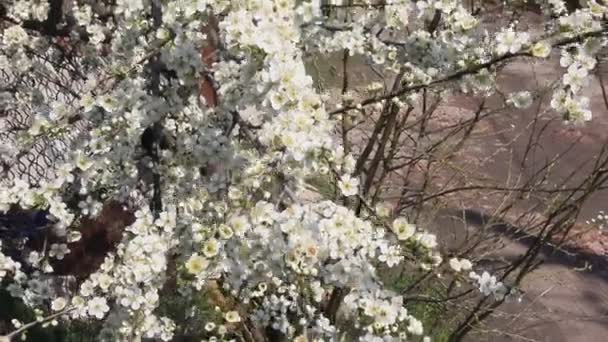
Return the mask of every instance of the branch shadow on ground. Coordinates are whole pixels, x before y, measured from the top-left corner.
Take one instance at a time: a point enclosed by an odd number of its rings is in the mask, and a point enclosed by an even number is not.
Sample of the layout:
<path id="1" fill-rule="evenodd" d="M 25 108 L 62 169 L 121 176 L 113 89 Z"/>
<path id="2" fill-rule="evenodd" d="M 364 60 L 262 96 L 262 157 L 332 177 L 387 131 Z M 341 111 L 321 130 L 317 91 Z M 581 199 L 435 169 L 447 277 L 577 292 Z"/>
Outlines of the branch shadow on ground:
<path id="1" fill-rule="evenodd" d="M 462 243 L 462 236 L 466 237 L 476 230 L 483 229 L 494 236 L 507 238 L 507 243 L 515 243 L 527 249 L 535 244 L 537 237 L 529 234 L 520 228 L 503 221 L 498 221 L 492 216 L 476 209 L 445 209 L 437 215 L 436 228 L 439 238 L 444 244 L 444 248 L 452 249 Z M 541 246 L 539 256 L 544 264 L 559 264 L 571 269 L 584 270 L 578 273 L 585 275 L 592 275 L 608 282 L 608 257 L 587 251 L 567 246 L 556 247 L 548 243 Z M 502 255 L 508 261 L 513 261 L 521 255 Z M 481 262 L 491 263 L 491 261 L 482 259 Z"/>

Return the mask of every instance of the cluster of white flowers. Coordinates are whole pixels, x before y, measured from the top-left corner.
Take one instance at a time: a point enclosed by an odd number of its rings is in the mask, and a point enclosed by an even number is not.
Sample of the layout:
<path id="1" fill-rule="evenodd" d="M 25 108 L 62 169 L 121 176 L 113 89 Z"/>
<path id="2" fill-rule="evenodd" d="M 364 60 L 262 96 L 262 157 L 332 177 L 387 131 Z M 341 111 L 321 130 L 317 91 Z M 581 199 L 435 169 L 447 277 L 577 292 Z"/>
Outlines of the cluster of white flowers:
<path id="1" fill-rule="evenodd" d="M 512 29 L 513 28 L 509 28 L 497 34 L 496 39 L 497 44 L 496 47 L 496 54 L 503 55 L 507 53 L 514 54 L 520 51 L 522 47 L 528 44 L 530 38 L 528 32 L 517 32 Z"/>
<path id="2" fill-rule="evenodd" d="M 496 276 L 490 275 L 487 271 L 483 271 L 482 276 L 472 271 L 469 275 L 470 278 L 476 281 L 479 287 L 479 291 L 486 296 L 493 295 L 496 300 L 501 300 L 507 295 L 508 291 L 507 287 L 501 282 L 496 279 Z"/>
<path id="3" fill-rule="evenodd" d="M 8 28 L 4 31 L 3 38 L 3 43 L 5 47 L 12 48 L 21 48 L 28 43 L 30 37 L 24 29 L 19 25 L 15 25 Z"/>
<path id="4" fill-rule="evenodd" d="M 552 108 L 564 115 L 565 119 L 578 122 L 591 120 L 592 114 L 588 108 L 589 104 L 589 98 L 580 95 L 581 91 L 588 83 L 589 77 L 589 73 L 596 65 L 596 60 L 593 56 L 605 45 L 604 41 L 594 38 L 589 40 L 583 45 L 575 47 L 574 50 L 563 50 L 560 62 L 561 66 L 567 68 L 567 72 L 563 75 L 563 82 L 564 88 L 557 90 L 554 94 L 551 103 Z"/>
<path id="5" fill-rule="evenodd" d="M 21 264 L 15 261 L 10 257 L 2 253 L 2 241 L 0 241 L 0 281 L 2 281 L 4 277 L 8 274 L 12 275 L 18 279 L 21 266 Z"/>
<path id="6" fill-rule="evenodd" d="M 386 20 L 386 24 L 388 27 L 397 28 L 405 27 L 408 25 L 409 21 L 410 3 L 407 1 L 400 0 L 402 1 L 391 1 L 388 5 L 385 11 Z"/>
<path id="7" fill-rule="evenodd" d="M 472 269 L 472 263 L 468 259 L 464 259 L 452 258 L 449 261 L 449 265 L 455 272 L 468 271 Z"/>
<path id="8" fill-rule="evenodd" d="M 593 115 L 589 109 L 589 98 L 580 95 L 581 91 L 588 83 L 590 71 L 596 67 L 596 55 L 607 44 L 604 39 L 597 37 L 591 37 L 580 43 L 568 44 L 562 51 L 560 65 L 568 70 L 562 77 L 563 86 L 554 93 L 551 103 L 551 107 L 563 115 L 565 120 L 576 122 L 590 121 Z M 560 28 L 572 35 L 577 33 L 597 31 L 601 29 L 601 24 L 597 19 L 603 17 L 608 12 L 608 8 L 592 0 L 588 8 L 580 9 L 570 14 L 560 17 L 559 22 Z"/>
<path id="9" fill-rule="evenodd" d="M 80 2 L 71 9 L 78 33 L 61 39 L 75 51 L 68 67 L 57 67 L 63 62 L 58 40 L 22 26 L 23 20 L 43 20 L 47 2 L 18 0 L 9 5 L 10 24 L 3 29 L 0 44 L 0 72 L 11 75 L 10 109 L 28 113 L 27 120 L 0 155 L 0 159 L 20 158 L 21 152 L 35 149 L 32 141 L 68 140 L 64 155 L 34 183 L 18 177 L 0 182 L 0 212 L 6 212 L 13 206 L 45 210 L 57 239 L 47 249 L 29 253 L 31 275 L 20 272 L 20 264 L 0 252 L 0 277 L 13 295 L 22 297 L 27 305 L 55 313 L 69 308 L 72 319 L 103 319 L 102 340 L 134 340 L 142 337 L 170 340 L 177 324 L 155 313 L 162 300 L 160 292 L 173 265 L 180 295 L 193 296 L 217 283 L 232 305 L 223 308 L 222 322 L 209 322 L 204 329 L 224 337 L 238 323 L 273 329 L 294 340 L 335 340 L 344 333 L 325 308 L 339 290 L 347 291 L 339 314 L 353 320 L 361 341 L 396 341 L 425 334 L 422 322 L 408 312 L 404 298 L 386 289 L 376 270 L 412 261 L 418 268 L 431 269 L 442 264 L 436 237 L 402 217 L 395 217 L 387 205 L 380 205 L 377 213 L 349 208 L 347 203 L 367 200 L 359 189 L 360 174 L 354 175 L 355 161 L 334 138 L 337 117 L 330 115 L 305 66 L 306 55 L 342 51 L 367 56 L 371 64 L 402 73 L 401 86 L 419 89 L 462 72 L 461 89 L 487 94 L 495 87 L 494 68 L 478 66 L 516 54 L 547 58 L 558 40 L 535 37 L 512 26 L 498 31 L 495 44 L 460 0 L 388 1 L 385 6 L 339 8 L 348 15 L 324 17 L 320 1 L 274 0 L 116 1 L 111 19 L 99 15 L 93 7 Z M 108 201 L 122 202 L 135 221 L 124 230 L 120 243 L 106 255 L 101 267 L 81 283 L 75 293 L 59 293 L 52 285 L 49 258 L 63 260 L 81 234 L 73 228 L 84 219 L 97 216 Z M 560 64 L 568 70 L 552 101 L 552 107 L 574 121 L 589 119 L 588 100 L 579 95 L 605 41 L 594 36 L 567 45 Z M 558 15 L 555 35 L 570 37 L 598 29 L 605 7 L 592 0 L 587 8 L 566 15 L 557 0 L 550 3 Z M 333 179 L 347 206 L 325 201 L 311 203 L 300 194 L 308 178 L 321 175 Z M 484 294 L 500 298 L 506 287 L 486 272 L 468 279 Z M 517 92 L 508 99 L 515 107 L 526 108 L 534 97 L 528 92 Z M 48 89 L 34 89 L 20 79 L 40 75 L 50 79 Z M 214 38 L 220 41 L 210 64 L 203 60 L 200 53 Z M 453 276 L 474 266 L 467 259 L 450 259 Z M 218 99 L 202 98 L 200 81 L 207 78 Z M 416 100 L 416 95 L 405 91 L 391 103 L 406 104 Z M 429 27 L 438 12 L 442 15 L 436 27 Z M 374 85 L 369 91 L 378 95 L 383 86 Z M 347 95 L 343 104 L 356 102 Z"/>
<path id="10" fill-rule="evenodd" d="M 586 224 L 595 226 L 596 227 L 601 230 L 605 228 L 608 223 L 608 215 L 603 211 L 599 211 L 596 217 L 590 219 L 585 222 Z"/>
<path id="11" fill-rule="evenodd" d="M 362 292 L 351 292 L 344 300 L 345 309 L 350 310 L 350 312 L 362 312 L 361 316 L 355 318 L 355 328 L 361 328 L 368 333 L 361 338 L 361 341 L 393 341 L 406 340 L 409 335 L 418 336 L 423 335 L 424 329 L 420 321 L 408 313 L 407 309 L 404 308 L 403 297 L 392 293 L 380 290 L 368 291 Z"/>

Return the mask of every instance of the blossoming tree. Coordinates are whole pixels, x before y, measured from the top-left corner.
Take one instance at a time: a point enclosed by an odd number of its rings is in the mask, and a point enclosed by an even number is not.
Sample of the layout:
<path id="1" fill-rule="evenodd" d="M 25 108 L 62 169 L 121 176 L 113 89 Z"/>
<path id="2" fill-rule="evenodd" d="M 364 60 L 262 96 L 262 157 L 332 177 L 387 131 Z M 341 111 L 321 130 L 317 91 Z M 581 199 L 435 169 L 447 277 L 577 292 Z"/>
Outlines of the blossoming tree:
<path id="1" fill-rule="evenodd" d="M 381 157 L 390 149 L 390 129 L 420 101 L 416 95 L 431 89 L 455 91 L 453 86 L 488 97 L 497 67 L 519 58 L 543 59 L 563 50 L 562 65 L 567 68 L 560 82 L 554 85 L 551 105 L 566 121 L 581 122 L 592 119 L 587 99 L 580 94 L 586 77 L 596 64 L 596 55 L 605 44 L 602 20 L 608 11 L 603 1 L 591 1 L 577 10 L 558 0 L 540 1 L 546 23 L 544 32 L 522 32 L 514 21 L 489 32 L 480 22 L 478 9 L 461 0 L 318 1 L 272 0 L 118 0 L 113 2 L 10 0 L 1 5 L 0 94 L 0 158 L 3 166 L 0 199 L 0 211 L 39 210 L 45 213 L 44 243 L 15 250 L 11 240 L 3 238 L 0 253 L 0 285 L 36 312 L 38 320 L 18 325 L 3 338 L 12 339 L 42 321 L 101 320 L 100 338 L 107 341 L 155 338 L 170 340 L 193 319 L 205 321 L 203 338 L 210 340 L 281 341 L 375 341 L 430 340 L 420 318 L 408 309 L 408 298 L 386 284 L 380 270 L 402 267 L 423 268 L 427 275 L 444 272 L 478 290 L 484 301 L 500 303 L 512 291 L 496 277 L 478 270 L 467 258 L 452 255 L 443 262 L 435 236 L 414 224 L 411 218 L 378 205 L 374 187 L 381 169 L 389 169 Z M 373 67 L 391 75 L 392 85 L 375 85 L 361 98 L 349 96 L 347 75 L 339 99 L 321 95 L 306 63 L 310 56 L 329 56 L 337 52 L 345 63 L 353 56 L 363 56 Z M 126 215 L 115 245 L 105 248 L 102 263 L 69 286 L 58 286 L 57 266 L 86 235 L 87 224 L 111 205 L 117 207 L 110 215 Z M 349 125 L 371 107 L 380 114 L 369 142 L 359 151 L 346 138 Z M 159 307 L 172 294 L 194 303 L 183 320 L 163 315 Z M 320 177 L 335 185 L 339 195 L 324 200 L 310 194 L 310 180 Z M 529 107 L 535 94 L 519 92 L 510 95 L 507 102 L 517 108 Z M 193 305 L 202 296 L 210 299 L 217 310 L 201 311 Z M 471 324 L 472 313 L 455 338 Z"/>

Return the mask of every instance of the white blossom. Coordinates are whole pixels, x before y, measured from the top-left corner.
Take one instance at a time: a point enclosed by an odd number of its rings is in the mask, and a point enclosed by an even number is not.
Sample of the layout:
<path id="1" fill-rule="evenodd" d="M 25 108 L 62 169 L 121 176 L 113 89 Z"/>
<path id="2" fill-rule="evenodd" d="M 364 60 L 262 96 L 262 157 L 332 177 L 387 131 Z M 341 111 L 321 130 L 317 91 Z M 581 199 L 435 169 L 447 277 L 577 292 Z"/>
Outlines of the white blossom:
<path id="1" fill-rule="evenodd" d="M 548 42 L 544 41 L 541 41 L 534 44 L 531 49 L 531 52 L 534 57 L 543 58 L 545 58 L 549 56 L 551 52 L 551 46 Z"/>
<path id="2" fill-rule="evenodd" d="M 64 309 L 67 305 L 68 301 L 64 298 L 63 297 L 59 297 L 55 299 L 54 299 L 51 304 L 51 309 L 54 311 L 60 311 Z"/>
<path id="3" fill-rule="evenodd" d="M 410 223 L 404 218 L 398 218 L 393 221 L 392 228 L 393 232 L 397 235 L 398 240 L 406 240 L 412 237 L 416 232 L 416 226 Z"/>
<path id="4" fill-rule="evenodd" d="M 514 54 L 520 51 L 522 47 L 528 44 L 529 38 L 528 33 L 524 32 L 517 32 L 510 28 L 497 34 L 496 39 L 497 44 L 496 47 L 496 52 L 501 55 L 508 53 Z"/>
<path id="5" fill-rule="evenodd" d="M 98 319 L 102 319 L 108 311 L 109 310 L 109 306 L 108 306 L 105 298 L 101 297 L 95 297 L 88 301 L 87 306 L 87 310 L 88 314 L 97 318 Z"/>
<path id="6" fill-rule="evenodd" d="M 226 321 L 230 323 L 236 323 L 241 321 L 241 319 L 237 311 L 229 311 L 224 316 Z"/>
<path id="7" fill-rule="evenodd" d="M 68 244 L 52 244 L 49 252 L 49 256 L 55 258 L 59 260 L 62 260 L 65 256 L 67 254 L 71 251 L 70 250 L 67 245 Z"/>
<path id="8" fill-rule="evenodd" d="M 338 183 L 338 184 L 341 191 L 344 196 L 352 196 L 357 194 L 358 192 L 359 180 L 348 175 L 343 175 Z"/>

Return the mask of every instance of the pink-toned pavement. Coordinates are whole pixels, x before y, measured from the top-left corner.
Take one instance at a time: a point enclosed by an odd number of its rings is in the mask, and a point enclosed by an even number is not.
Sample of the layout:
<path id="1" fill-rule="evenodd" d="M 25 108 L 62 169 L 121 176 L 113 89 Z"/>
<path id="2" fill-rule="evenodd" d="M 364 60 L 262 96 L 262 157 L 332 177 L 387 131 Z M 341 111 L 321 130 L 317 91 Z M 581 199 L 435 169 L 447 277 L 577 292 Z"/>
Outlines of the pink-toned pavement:
<path id="1" fill-rule="evenodd" d="M 543 253 L 544 264 L 524 280 L 522 288 L 524 292 L 521 302 L 510 303 L 502 307 L 488 323 L 469 337 L 469 341 L 531 341 L 562 342 L 579 341 L 583 342 L 608 341 L 608 234 L 594 229 L 572 243 L 565 250 L 557 251 L 547 245 Z M 576 170 L 581 171 L 578 180 L 584 177 L 585 164 L 595 158 L 600 148 L 608 139 L 608 111 L 602 95 L 597 76 L 592 76 L 586 94 L 589 98 L 594 116 L 592 121 L 577 127 L 565 125 L 554 112 L 548 112 L 542 122 L 547 125 L 547 131 L 537 143 L 533 154 L 527 156 L 522 168 L 522 158 L 529 136 L 534 133 L 530 123 L 538 107 L 511 112 L 507 115 L 489 118 L 483 133 L 472 139 L 464 153 L 467 158 L 477 158 L 481 160 L 491 155 L 491 161 L 479 166 L 480 172 L 499 181 L 517 177 L 518 173 L 530 173 L 543 163 L 559 154 L 563 154 L 562 159 L 551 172 L 551 181 L 557 183 Z M 561 69 L 554 59 L 540 64 L 531 64 L 527 61 L 520 61 L 511 65 L 500 73 L 499 79 L 500 89 L 506 94 L 524 89 L 534 90 L 560 76 Z M 608 191 L 602 190 L 590 198 L 583 207 L 579 225 L 584 226 L 584 222 L 596 216 L 599 211 L 608 209 Z M 480 222 L 466 222 L 470 227 L 461 227 L 462 221 L 445 217 L 439 220 L 439 230 L 453 232 L 471 228 Z M 525 241 L 511 241 L 496 256 L 508 258 L 525 253 Z M 451 104 L 454 110 L 471 110 L 473 105 L 457 97 Z M 486 204 L 477 202 L 472 209 L 482 212 L 490 209 L 491 203 Z M 608 72 L 603 77 L 608 79 Z"/>

